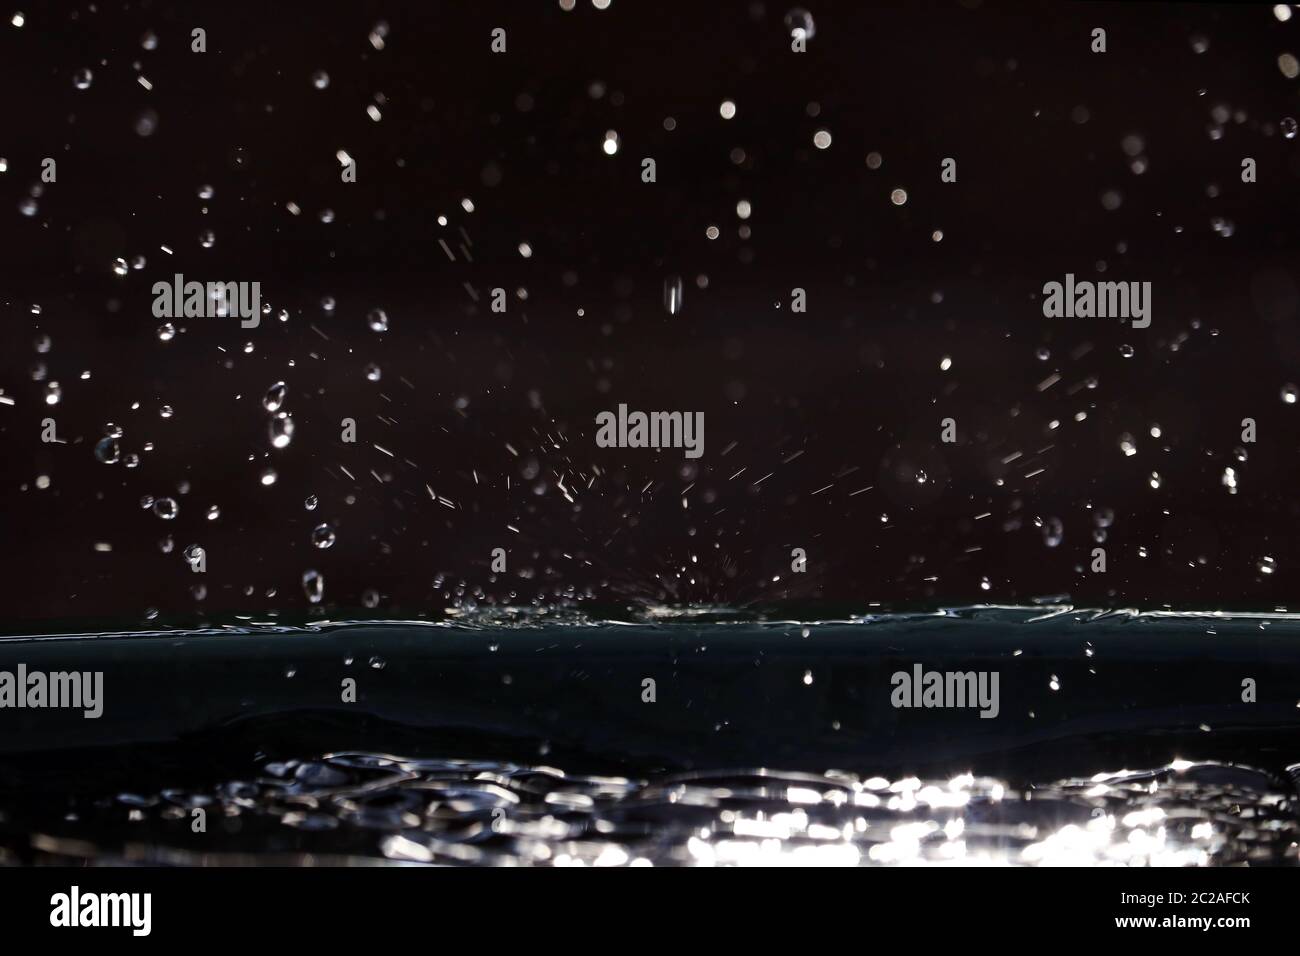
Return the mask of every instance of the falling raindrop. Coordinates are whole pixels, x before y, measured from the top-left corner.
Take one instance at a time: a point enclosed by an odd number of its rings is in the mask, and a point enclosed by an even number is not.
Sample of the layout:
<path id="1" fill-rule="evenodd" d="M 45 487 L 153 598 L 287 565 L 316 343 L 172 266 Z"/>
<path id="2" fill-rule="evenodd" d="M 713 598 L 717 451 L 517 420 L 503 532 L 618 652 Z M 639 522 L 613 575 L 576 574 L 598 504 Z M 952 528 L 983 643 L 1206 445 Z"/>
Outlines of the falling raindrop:
<path id="1" fill-rule="evenodd" d="M 93 75 L 91 70 L 87 68 L 83 68 L 76 71 L 73 76 L 73 83 L 75 88 L 79 90 L 86 90 L 92 85 L 93 79 Z"/>
<path id="2" fill-rule="evenodd" d="M 309 569 L 302 574 L 301 582 L 303 590 L 310 603 L 317 604 L 323 599 L 324 578 L 318 571 Z"/>
<path id="3" fill-rule="evenodd" d="M 155 500 L 152 509 L 155 515 L 164 520 L 172 520 L 177 516 L 179 509 L 175 500 L 169 497 L 163 497 Z"/>
<path id="4" fill-rule="evenodd" d="M 800 36 L 807 40 L 811 40 L 815 35 L 816 30 L 814 19 L 810 12 L 805 9 L 796 7 L 785 14 L 783 21 L 786 28 L 792 38 Z"/>
<path id="5" fill-rule="evenodd" d="M 107 464 L 115 464 L 120 460 L 121 454 L 120 444 L 117 438 L 113 436 L 108 436 L 99 440 L 95 446 L 94 453 L 98 461 Z"/>
<path id="6" fill-rule="evenodd" d="M 278 412 L 270 421 L 268 429 L 272 446 L 277 449 L 282 449 L 288 446 L 291 442 L 294 431 L 294 423 L 290 414 L 286 412 Z"/>
<path id="7" fill-rule="evenodd" d="M 681 311 L 683 304 L 683 283 L 680 276 L 674 275 L 667 278 L 664 283 L 664 306 L 669 314 L 676 315 Z"/>
<path id="8" fill-rule="evenodd" d="M 311 81 L 314 88 L 318 90 L 323 90 L 329 87 L 330 82 L 330 78 L 327 72 L 323 70 L 317 70 L 312 75 Z"/>
<path id="9" fill-rule="evenodd" d="M 371 331 L 379 333 L 388 331 L 388 317 L 384 309 L 374 308 L 367 315 L 367 322 Z"/>
<path id="10" fill-rule="evenodd" d="M 313 546 L 322 550 L 330 548 L 335 543 L 336 537 L 334 530 L 329 524 L 323 523 L 314 528 L 312 532 L 311 539 Z"/>
<path id="11" fill-rule="evenodd" d="M 282 381 L 275 383 L 268 389 L 263 398 L 263 406 L 268 412 L 275 413 L 281 410 L 287 395 L 287 385 Z"/>

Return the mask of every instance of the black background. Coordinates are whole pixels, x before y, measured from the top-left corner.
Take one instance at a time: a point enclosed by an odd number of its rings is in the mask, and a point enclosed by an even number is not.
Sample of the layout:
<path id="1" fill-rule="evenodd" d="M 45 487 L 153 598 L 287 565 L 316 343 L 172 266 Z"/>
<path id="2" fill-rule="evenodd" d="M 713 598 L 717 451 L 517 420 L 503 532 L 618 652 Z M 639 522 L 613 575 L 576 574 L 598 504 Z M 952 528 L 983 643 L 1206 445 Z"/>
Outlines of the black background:
<path id="1" fill-rule="evenodd" d="M 1279 396 L 1299 375 L 1296 220 L 1300 153 L 1278 128 L 1300 105 L 1276 58 L 1300 50 L 1300 17 L 1279 24 L 1268 5 L 817 3 L 808 53 L 792 54 L 778 3 L 613 0 L 608 10 L 539 3 L 32 3 L 22 29 L 1 23 L 0 386 L 15 405 L 0 405 L 0 590 L 10 631 L 41 619 L 295 615 L 311 609 L 299 580 L 309 567 L 325 575 L 324 612 L 356 614 L 373 588 L 379 613 L 434 613 L 453 605 L 591 600 L 743 603 L 792 598 L 849 602 L 1023 601 L 1055 594 L 1094 604 L 1273 607 L 1288 604 L 1300 566 L 1294 542 L 1300 408 Z M 234 319 L 187 319 L 172 342 L 159 341 L 151 286 L 178 271 L 191 280 L 259 281 L 274 313 L 248 331 Z M 1103 319 L 1044 319 L 1038 295 L 1062 275 L 1154 283 L 1153 325 L 1141 331 Z M 674 451 L 597 449 L 594 416 L 617 406 L 705 412 L 705 456 L 695 465 Z M 288 449 L 271 450 L 261 395 L 282 379 L 297 430 Z M 91 451 L 111 421 L 141 466 L 101 465 Z M 1100 509 L 1112 510 L 1106 575 L 1087 573 Z M 48 155 L 59 164 L 32 217 L 19 212 Z M 175 496 L 180 515 L 167 523 L 139 505 L 144 496 Z M 684 310 L 665 312 L 664 279 L 684 276 Z M 208 573 L 192 574 L 180 554 L 192 542 L 207 549 Z M 1260 429 L 1244 463 L 1234 458 L 1245 416 Z M 338 534 L 331 550 L 313 549 L 310 530 L 327 520 Z M 1121 143 L 1140 135 L 1148 169 L 1137 175 Z M 341 183 L 337 149 L 358 160 L 358 183 Z M 370 332 L 364 314 L 379 306 L 391 317 L 388 333 Z M 487 310 L 493 286 L 511 290 L 507 314 Z M 139 254 L 147 266 L 118 277 L 111 262 Z M 509 573 L 490 572 L 491 548 L 509 548 Z M 957 419 L 959 443 L 939 444 L 939 421 Z M 54 417 L 62 445 L 40 442 L 44 417 Z M 791 548 L 807 549 L 809 571 L 790 574 Z M 791 288 L 807 289 L 808 313 L 790 313 Z M 490 53 L 490 30 L 506 28 L 508 53 Z M 940 161 L 957 158 L 958 182 L 940 183 Z M 1258 160 L 1258 183 L 1240 182 L 1244 156 Z M 342 418 L 358 421 L 358 443 L 340 442 Z M 1108 53 L 1088 50 L 1096 26 L 1108 30 Z M 389 25 L 382 52 L 366 39 L 379 20 Z M 191 28 L 207 30 L 207 53 L 190 52 Z M 639 181 L 644 156 L 657 159 L 657 183 Z M 601 152 L 606 129 L 621 137 L 617 156 Z M 136 134 L 144 110 L 156 112 L 156 132 Z M 1237 495 L 1220 482 L 1227 465 L 1238 469 Z M 43 404 L 50 380 L 62 388 L 59 405 Z M 89 90 L 72 83 L 83 66 L 95 73 Z M 1064 534 L 1055 548 L 1044 539 L 1055 518 Z"/>

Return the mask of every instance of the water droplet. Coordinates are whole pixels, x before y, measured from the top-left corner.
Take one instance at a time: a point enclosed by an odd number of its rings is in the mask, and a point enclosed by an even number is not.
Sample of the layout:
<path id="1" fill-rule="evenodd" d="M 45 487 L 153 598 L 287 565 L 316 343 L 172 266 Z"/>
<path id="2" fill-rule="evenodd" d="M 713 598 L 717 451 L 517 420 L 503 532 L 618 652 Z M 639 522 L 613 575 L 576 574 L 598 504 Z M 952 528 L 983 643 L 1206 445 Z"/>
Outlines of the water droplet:
<path id="1" fill-rule="evenodd" d="M 1296 404 L 1298 396 L 1300 398 L 1300 390 L 1294 384 L 1288 383 L 1283 386 L 1281 393 L 1281 397 L 1284 403 L 1289 404 Z"/>
<path id="2" fill-rule="evenodd" d="M 1042 523 L 1042 531 L 1045 545 L 1049 548 L 1056 548 L 1062 543 L 1064 536 L 1063 524 L 1059 518 L 1055 517 L 1048 517 Z"/>
<path id="3" fill-rule="evenodd" d="M 619 137 L 616 131 L 611 130 L 606 131 L 602 145 L 602 149 L 605 154 L 609 156 L 617 155 L 620 143 Z"/>
<path id="4" fill-rule="evenodd" d="M 725 100 L 720 104 L 719 111 L 722 118 L 729 120 L 733 118 L 736 114 L 736 104 L 730 100 Z"/>
<path id="5" fill-rule="evenodd" d="M 129 267 L 125 259 L 120 257 L 114 259 L 112 267 L 114 274 L 121 276 L 127 275 L 129 271 Z"/>
<path id="6" fill-rule="evenodd" d="M 202 248 L 212 248 L 215 244 L 215 235 L 213 231 L 209 229 L 202 231 L 199 235 L 199 241 Z"/>
<path id="7" fill-rule="evenodd" d="M 287 394 L 287 387 L 285 383 L 281 381 L 272 385 L 267 391 L 264 396 L 262 404 L 267 411 L 273 413 L 279 412 L 285 401 Z"/>
<path id="8" fill-rule="evenodd" d="M 212 505 L 207 509 L 206 516 L 208 521 L 216 521 L 220 516 L 220 508 L 216 505 Z"/>
<path id="9" fill-rule="evenodd" d="M 291 442 L 294 430 L 293 418 L 286 412 L 279 412 L 270 421 L 268 429 L 272 446 L 278 449 L 282 449 L 288 446 Z"/>
<path id="10" fill-rule="evenodd" d="M 330 548 L 335 542 L 336 538 L 335 533 L 330 525 L 323 523 L 314 528 L 312 532 L 311 539 L 313 546 L 322 550 Z"/>
<path id="11" fill-rule="evenodd" d="M 310 603 L 317 604 L 323 599 L 324 578 L 318 571 L 309 569 L 302 574 L 301 581 L 303 590 Z"/>
<path id="12" fill-rule="evenodd" d="M 680 276 L 673 275 L 664 280 L 664 306 L 669 314 L 676 315 L 681 311 L 683 304 L 683 283 Z"/>
<path id="13" fill-rule="evenodd" d="M 318 500 L 316 495 L 308 495 L 304 502 L 304 506 L 306 510 L 311 511 L 315 510 L 318 505 Z"/>
<path id="14" fill-rule="evenodd" d="M 141 45 L 144 50 L 151 51 L 157 49 L 158 43 L 158 39 L 156 34 L 151 30 L 145 32 L 141 38 Z"/>
<path id="15" fill-rule="evenodd" d="M 146 138 L 150 136 L 156 131 L 159 119 L 158 113 L 151 109 L 145 109 L 137 118 L 134 125 L 135 132 L 140 136 Z"/>
<path id="16" fill-rule="evenodd" d="M 161 418 L 168 419 L 173 418 L 174 412 L 172 406 L 168 405 L 164 405 L 160 407 L 159 413 Z"/>
<path id="17" fill-rule="evenodd" d="M 1162 479 L 1158 472 L 1152 471 L 1149 476 L 1148 481 L 1150 487 L 1154 490 L 1156 490 L 1160 488 L 1162 484 Z"/>
<path id="18" fill-rule="evenodd" d="M 823 129 L 819 129 L 814 133 L 813 140 L 814 146 L 820 150 L 826 150 L 832 143 L 832 137 L 830 131 Z"/>
<path id="19" fill-rule="evenodd" d="M 1207 37 L 1202 34 L 1196 34 L 1190 37 L 1190 44 L 1193 51 L 1197 54 L 1203 54 L 1208 51 L 1210 43 Z"/>
<path id="20" fill-rule="evenodd" d="M 91 70 L 87 68 L 83 68 L 76 71 L 73 76 L 73 83 L 75 88 L 79 90 L 86 90 L 92 85 L 93 79 L 93 74 Z"/>
<path id="21" fill-rule="evenodd" d="M 373 669 L 380 670 L 384 669 L 387 665 L 385 660 L 377 656 L 371 656 L 368 661 L 369 666 Z"/>
<path id="22" fill-rule="evenodd" d="M 62 392 L 58 382 L 51 381 L 46 386 L 45 394 L 44 398 L 47 405 L 57 405 L 60 401 L 62 396 Z"/>
<path id="23" fill-rule="evenodd" d="M 155 500 L 152 509 L 155 515 L 164 520 L 172 520 L 177 516 L 179 509 L 175 500 L 169 497 L 163 497 Z"/>
<path id="24" fill-rule="evenodd" d="M 1270 556 L 1263 556 L 1257 564 L 1257 569 L 1261 574 L 1270 575 L 1274 573 L 1276 569 L 1276 561 Z"/>
<path id="25" fill-rule="evenodd" d="M 372 588 L 368 588 L 362 592 L 362 602 L 365 607 L 372 609 L 377 607 L 380 601 L 380 597 L 379 592 Z"/>
<path id="26" fill-rule="evenodd" d="M 384 309 L 374 308 L 367 315 L 367 322 L 371 331 L 379 333 L 388 331 L 388 317 Z"/>
<path id="27" fill-rule="evenodd" d="M 259 479 L 261 484 L 264 486 L 270 486 L 275 484 L 278 477 L 276 472 L 272 469 L 268 468 L 262 472 Z"/>
<path id="28" fill-rule="evenodd" d="M 904 205 L 908 199 L 908 194 L 903 188 L 896 188 L 891 193 L 890 198 L 893 205 L 900 206 Z"/>
<path id="29" fill-rule="evenodd" d="M 372 382 L 377 382 L 381 380 L 382 376 L 382 371 L 380 367 L 374 363 L 370 363 L 365 368 L 365 377 Z"/>
<path id="30" fill-rule="evenodd" d="M 816 30 L 814 20 L 810 12 L 803 8 L 795 7 L 785 14 L 783 21 L 786 28 L 792 38 L 801 36 L 806 40 L 812 39 L 815 35 Z"/>
<path id="31" fill-rule="evenodd" d="M 176 329 L 174 325 L 170 322 L 166 322 L 159 326 L 157 332 L 157 336 L 160 341 L 165 342 L 171 341 L 175 337 Z"/>
<path id="32" fill-rule="evenodd" d="M 329 87 L 330 81 L 328 73 L 323 70 L 317 70 L 312 74 L 311 81 L 314 88 L 318 90 L 323 90 Z"/>
<path id="33" fill-rule="evenodd" d="M 115 436 L 108 436 L 99 440 L 95 446 L 94 451 L 95 456 L 101 463 L 112 464 L 119 462 L 121 455 L 120 443 Z"/>
<path id="34" fill-rule="evenodd" d="M 1280 127 L 1284 137 L 1289 140 L 1296 138 L 1298 125 L 1296 119 L 1290 116 L 1283 118 L 1280 122 Z"/>
<path id="35" fill-rule="evenodd" d="M 1135 350 L 1134 347 L 1128 344 L 1121 344 L 1119 347 L 1119 351 L 1122 357 L 1126 359 L 1132 358 L 1135 354 Z"/>

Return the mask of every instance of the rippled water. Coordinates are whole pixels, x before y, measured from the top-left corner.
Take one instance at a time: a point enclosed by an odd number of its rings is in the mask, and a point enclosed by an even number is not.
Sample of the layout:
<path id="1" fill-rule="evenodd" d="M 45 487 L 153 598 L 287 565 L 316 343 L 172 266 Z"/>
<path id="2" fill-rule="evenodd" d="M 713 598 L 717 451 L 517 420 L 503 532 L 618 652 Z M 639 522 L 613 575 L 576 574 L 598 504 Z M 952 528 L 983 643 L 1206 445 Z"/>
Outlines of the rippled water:
<path id="1" fill-rule="evenodd" d="M 965 775 L 946 780 L 863 778 L 846 773 L 815 774 L 761 770 L 677 774 L 648 779 L 564 774 L 559 768 L 483 761 L 415 759 L 350 751 L 313 760 L 263 763 L 251 776 L 201 789 L 123 795 L 75 808 L 52 830 L 32 833 L 28 847 L 11 837 L 4 852 L 7 861 L 212 864 L 314 862 L 534 865 L 884 865 L 935 864 L 1190 866 L 1257 864 L 1296 865 L 1299 833 L 1291 783 L 1250 768 L 1204 763 L 1068 779 L 1016 791 L 995 779 Z M 226 837 L 222 851 L 213 854 L 209 835 L 190 833 L 195 807 Z"/>

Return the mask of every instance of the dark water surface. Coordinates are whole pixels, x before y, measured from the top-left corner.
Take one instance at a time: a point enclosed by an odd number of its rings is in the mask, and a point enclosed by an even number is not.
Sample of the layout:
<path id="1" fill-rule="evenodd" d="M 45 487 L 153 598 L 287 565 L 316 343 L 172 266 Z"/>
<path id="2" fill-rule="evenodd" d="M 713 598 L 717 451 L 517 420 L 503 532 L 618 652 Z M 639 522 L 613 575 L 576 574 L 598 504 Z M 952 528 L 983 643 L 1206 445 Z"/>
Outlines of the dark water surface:
<path id="1" fill-rule="evenodd" d="M 386 861 L 534 864 L 1102 862 L 1161 865 L 1294 864 L 1297 860 L 1296 780 L 1300 766 L 1300 621 L 1292 614 L 1183 614 L 988 607 L 825 620 L 764 620 L 724 612 L 662 612 L 633 621 L 555 620 L 500 614 L 458 621 L 325 623 L 302 627 L 256 624 L 199 631 L 21 637 L 0 640 L 0 668 L 103 670 L 105 713 L 95 721 L 67 711 L 10 711 L 0 748 L 0 858 L 7 862 L 74 861 L 212 863 Z M 900 709 L 891 704 L 891 675 L 920 663 L 928 670 L 998 672 L 1000 697 L 995 719 L 968 708 Z M 356 681 L 356 702 L 340 700 L 348 677 Z M 206 814 L 206 832 L 194 833 L 195 807 Z M 1243 701 L 1246 680 L 1255 680 L 1256 700 Z"/>

